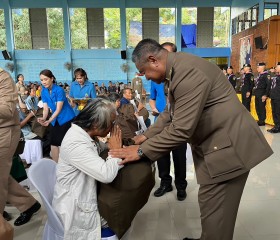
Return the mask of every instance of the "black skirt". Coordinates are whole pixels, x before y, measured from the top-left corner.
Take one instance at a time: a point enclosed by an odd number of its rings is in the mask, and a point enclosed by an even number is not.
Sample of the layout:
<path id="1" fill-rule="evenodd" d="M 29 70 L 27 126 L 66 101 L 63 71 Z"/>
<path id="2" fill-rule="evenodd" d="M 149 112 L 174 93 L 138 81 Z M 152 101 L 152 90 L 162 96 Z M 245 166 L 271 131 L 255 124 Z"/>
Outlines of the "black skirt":
<path id="1" fill-rule="evenodd" d="M 61 146 L 62 141 L 66 133 L 71 126 L 72 119 L 62 125 L 59 125 L 58 121 L 56 121 L 55 125 L 51 127 L 50 134 L 50 144 L 53 146 Z"/>

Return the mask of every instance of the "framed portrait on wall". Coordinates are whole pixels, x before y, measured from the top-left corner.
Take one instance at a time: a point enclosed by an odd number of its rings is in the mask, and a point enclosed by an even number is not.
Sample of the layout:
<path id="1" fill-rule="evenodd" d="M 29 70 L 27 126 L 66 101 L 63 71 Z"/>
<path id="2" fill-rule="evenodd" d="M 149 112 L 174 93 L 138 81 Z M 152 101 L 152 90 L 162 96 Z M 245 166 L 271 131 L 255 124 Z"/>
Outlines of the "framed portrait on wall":
<path id="1" fill-rule="evenodd" d="M 240 62 L 239 60 L 240 69 L 242 68 L 244 64 L 251 64 L 252 52 L 253 39 L 253 35 L 249 35 L 240 39 L 239 40 L 240 58 Z"/>

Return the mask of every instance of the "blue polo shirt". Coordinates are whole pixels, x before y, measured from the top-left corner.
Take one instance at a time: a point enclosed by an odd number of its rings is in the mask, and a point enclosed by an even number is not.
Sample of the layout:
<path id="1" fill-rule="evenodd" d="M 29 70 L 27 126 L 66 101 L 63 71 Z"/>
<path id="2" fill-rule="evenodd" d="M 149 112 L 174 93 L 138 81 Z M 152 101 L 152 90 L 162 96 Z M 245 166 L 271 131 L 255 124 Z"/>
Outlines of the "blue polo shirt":
<path id="1" fill-rule="evenodd" d="M 166 98 L 164 90 L 164 83 L 162 83 L 158 84 L 152 81 L 151 82 L 150 99 L 155 100 L 156 102 L 156 107 L 157 109 L 160 113 L 163 112 L 166 106 Z"/>
<path id="2" fill-rule="evenodd" d="M 55 84 L 53 84 L 51 94 L 50 94 L 48 89 L 44 87 L 43 88 L 41 94 L 41 96 L 43 103 L 47 103 L 48 106 L 51 110 L 53 114 L 56 110 L 57 101 L 58 102 L 63 102 L 63 106 L 61 111 L 57 117 L 50 123 L 54 126 L 57 120 L 59 125 L 62 125 L 67 122 L 71 120 L 75 117 L 75 114 L 68 101 L 65 94 L 64 90 L 60 87 Z"/>
<path id="3" fill-rule="evenodd" d="M 76 81 L 72 82 L 71 84 L 69 96 L 72 98 L 96 98 L 96 93 L 94 85 L 90 82 L 89 81 L 85 81 L 84 85 L 81 88 L 81 85 Z"/>
<path id="4" fill-rule="evenodd" d="M 69 95 L 69 97 L 78 99 L 79 98 L 96 98 L 96 93 L 95 88 L 93 84 L 87 80 L 81 88 L 81 85 L 76 81 L 72 82 L 71 85 Z M 77 108 L 79 107 L 77 106 L 73 109 L 75 113 L 75 115 L 78 115 L 80 111 Z"/>

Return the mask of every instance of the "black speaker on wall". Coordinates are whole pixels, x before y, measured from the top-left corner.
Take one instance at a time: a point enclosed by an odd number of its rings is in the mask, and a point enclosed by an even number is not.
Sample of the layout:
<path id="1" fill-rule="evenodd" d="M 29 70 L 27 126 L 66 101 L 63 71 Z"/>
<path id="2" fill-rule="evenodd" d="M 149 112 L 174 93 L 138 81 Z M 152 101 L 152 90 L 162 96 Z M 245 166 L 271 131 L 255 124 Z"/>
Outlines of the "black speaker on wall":
<path id="1" fill-rule="evenodd" d="M 12 60 L 10 53 L 6 50 L 5 50 L 1 52 L 3 53 L 2 54 L 5 60 Z"/>
<path id="2" fill-rule="evenodd" d="M 256 49 L 263 49 L 263 45 L 262 38 L 261 36 L 254 38 L 255 42 L 255 45 Z"/>
<path id="3" fill-rule="evenodd" d="M 121 59 L 126 59 L 126 50 L 122 50 L 121 53 Z"/>

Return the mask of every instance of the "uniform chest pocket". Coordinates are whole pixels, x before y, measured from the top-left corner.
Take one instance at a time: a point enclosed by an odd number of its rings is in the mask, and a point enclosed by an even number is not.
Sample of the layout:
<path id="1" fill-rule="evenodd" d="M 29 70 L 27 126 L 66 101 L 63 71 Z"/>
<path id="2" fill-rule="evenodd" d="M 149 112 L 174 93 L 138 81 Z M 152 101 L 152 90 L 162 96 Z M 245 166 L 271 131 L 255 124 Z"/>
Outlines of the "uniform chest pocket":
<path id="1" fill-rule="evenodd" d="M 87 230 L 96 228 L 99 224 L 97 219 L 99 219 L 97 204 L 96 203 L 84 202 L 78 202 L 76 205 L 75 213 L 74 214 L 74 220 L 72 220 L 76 223 L 72 224 L 78 227 L 78 228 Z"/>
<path id="2" fill-rule="evenodd" d="M 241 169 L 244 167 L 237 153 L 236 152 L 228 135 L 225 131 L 220 131 L 222 132 L 215 133 L 206 139 L 200 146 L 202 150 L 204 155 L 204 159 L 208 169 L 209 173 L 212 178 L 218 177 Z"/>

